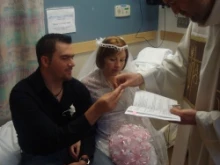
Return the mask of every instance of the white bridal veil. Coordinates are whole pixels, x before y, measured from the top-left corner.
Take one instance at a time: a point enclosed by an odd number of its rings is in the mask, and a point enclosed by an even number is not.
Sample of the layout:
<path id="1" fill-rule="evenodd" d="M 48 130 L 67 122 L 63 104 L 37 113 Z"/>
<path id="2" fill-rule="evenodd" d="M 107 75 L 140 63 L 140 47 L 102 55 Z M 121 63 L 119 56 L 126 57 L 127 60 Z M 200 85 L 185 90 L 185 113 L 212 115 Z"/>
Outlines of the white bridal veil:
<path id="1" fill-rule="evenodd" d="M 100 47 L 106 47 L 116 49 L 120 51 L 121 50 L 128 49 L 128 45 L 122 46 L 124 47 L 119 47 L 115 45 L 102 43 L 104 39 L 105 38 L 98 38 L 100 39 L 96 39 L 96 43 L 97 47 L 95 51 L 92 52 L 89 56 L 89 57 L 82 68 L 77 77 L 80 81 L 81 80 L 92 72 L 97 69 L 96 62 L 96 55 L 99 48 Z M 126 66 L 124 69 L 125 71 L 130 72 L 135 72 L 135 68 L 132 62 L 133 61 L 133 57 L 129 51 L 129 54 Z"/>
<path id="2" fill-rule="evenodd" d="M 135 92 L 139 89 L 138 88 L 128 87 L 124 91 L 119 100 L 117 105 L 113 111 L 105 114 L 97 121 L 97 125 L 96 146 L 104 153 L 110 156 L 109 149 L 109 139 L 108 135 L 115 135 L 121 126 L 125 124 L 133 124 L 138 126 L 142 126 L 148 130 L 151 136 L 151 140 L 150 142 L 154 147 L 157 158 L 154 156 L 152 156 L 152 163 L 147 165 L 166 165 L 168 160 L 167 155 L 166 144 L 164 140 L 163 135 L 159 132 L 155 130 L 148 118 L 142 118 L 134 116 L 125 115 L 124 113 L 128 106 L 132 105 Z M 83 82 L 89 90 L 93 100 L 97 100 L 106 93 L 112 91 L 112 87 L 109 87 L 108 83 L 103 75 L 98 73 L 101 71 L 97 69 L 96 62 L 96 55 L 99 47 L 105 47 L 115 49 L 119 51 L 126 49 L 129 47 L 126 45 L 122 47 L 118 47 L 114 45 L 108 44 L 103 43 L 103 38 L 101 38 L 95 41 L 98 47 L 94 52 L 92 52 L 79 74 L 77 78 L 80 80 L 83 80 Z M 130 52 L 128 57 L 127 64 L 124 70 L 130 72 L 135 72 L 135 67 L 133 63 L 133 58 Z M 139 148 L 139 145 L 134 146 Z M 129 146 L 128 144 L 128 149 L 130 149 Z M 118 152 L 118 150 L 115 151 Z"/>

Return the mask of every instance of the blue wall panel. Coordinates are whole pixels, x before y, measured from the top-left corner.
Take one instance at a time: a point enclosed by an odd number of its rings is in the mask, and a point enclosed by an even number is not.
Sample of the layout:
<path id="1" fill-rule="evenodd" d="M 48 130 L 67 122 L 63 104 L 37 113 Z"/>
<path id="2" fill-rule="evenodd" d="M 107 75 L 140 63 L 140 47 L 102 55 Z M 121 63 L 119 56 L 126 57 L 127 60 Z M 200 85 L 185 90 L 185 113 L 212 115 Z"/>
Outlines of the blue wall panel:
<path id="1" fill-rule="evenodd" d="M 44 0 L 45 10 L 45 19 L 46 21 L 46 9 L 53 7 L 61 7 L 72 6 L 75 8 L 76 22 L 76 32 L 70 34 L 74 42 L 78 42 L 92 40 L 96 38 L 109 36 L 114 35 L 122 35 L 136 33 L 140 28 L 140 32 L 155 30 L 157 30 L 158 26 L 158 6 L 148 6 L 145 0 Z M 129 4 L 131 7 L 131 15 L 128 17 L 118 18 L 114 17 L 114 6 L 119 4 Z M 47 29 L 47 21 L 46 24 L 46 31 Z M 141 4 L 142 13 L 140 9 Z"/>

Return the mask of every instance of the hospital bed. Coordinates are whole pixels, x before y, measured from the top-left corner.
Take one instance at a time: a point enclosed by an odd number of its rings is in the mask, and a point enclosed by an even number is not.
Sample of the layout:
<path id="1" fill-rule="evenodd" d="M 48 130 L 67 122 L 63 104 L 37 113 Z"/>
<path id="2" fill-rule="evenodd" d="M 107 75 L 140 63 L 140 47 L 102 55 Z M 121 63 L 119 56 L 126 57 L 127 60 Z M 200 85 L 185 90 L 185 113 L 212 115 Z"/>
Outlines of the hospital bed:
<path id="1" fill-rule="evenodd" d="M 18 144 L 17 135 L 13 125 L 12 121 L 8 121 L 7 123 L 0 127 L 0 165 L 16 165 L 19 163 L 20 157 L 20 149 Z M 140 51 L 140 52 L 137 57 L 133 62 L 136 71 L 145 70 L 161 65 L 162 61 L 166 58 L 172 58 L 172 51 L 167 49 L 159 49 L 151 48 L 147 47 Z M 169 144 L 169 145 L 173 145 L 176 134 L 176 125 L 168 125 L 169 123 L 165 121 L 161 120 L 151 119 L 152 123 L 156 129 L 157 129 L 163 132 Z"/>
<path id="2" fill-rule="evenodd" d="M 143 49 L 142 49 L 137 56 L 137 57 L 133 62 L 135 69 L 136 72 L 142 71 L 146 71 L 159 66 L 162 64 L 163 60 L 167 59 L 171 59 L 173 58 L 173 54 L 172 50 L 161 48 L 155 48 L 147 47 Z M 168 147 L 170 147 L 174 145 L 177 132 L 178 126 L 177 124 L 171 124 L 168 122 L 164 120 L 153 119 L 151 118 L 150 120 L 155 128 L 163 133 Z M 158 90 L 152 89 L 154 92 Z M 147 90 L 149 89 L 145 89 L 143 90 Z"/>
<path id="3" fill-rule="evenodd" d="M 0 127 L 0 165 L 16 165 L 19 163 L 20 157 L 20 148 L 18 144 L 17 135 L 13 125 L 12 121 L 8 121 L 7 123 Z"/>

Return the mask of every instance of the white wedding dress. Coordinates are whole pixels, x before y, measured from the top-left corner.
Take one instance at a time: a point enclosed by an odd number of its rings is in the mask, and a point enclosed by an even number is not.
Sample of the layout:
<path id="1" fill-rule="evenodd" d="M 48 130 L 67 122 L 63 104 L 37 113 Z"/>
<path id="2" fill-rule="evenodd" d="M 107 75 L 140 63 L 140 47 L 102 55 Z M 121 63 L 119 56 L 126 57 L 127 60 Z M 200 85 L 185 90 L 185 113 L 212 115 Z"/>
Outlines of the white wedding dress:
<path id="1" fill-rule="evenodd" d="M 152 142 L 151 142 L 155 149 L 157 156 L 157 165 L 167 165 L 168 161 L 167 150 L 166 144 L 162 133 L 154 129 L 149 119 L 145 117 L 145 118 L 138 117 L 126 115 L 124 113 L 128 106 L 132 105 L 135 93 L 139 88 L 129 87 L 124 90 L 124 91 L 116 107 L 113 111 L 106 113 L 97 121 L 96 147 L 100 150 L 106 155 L 109 156 L 109 136 L 118 130 L 122 124 L 130 123 L 143 126 L 148 130 L 152 137 Z M 95 101 L 105 94 L 114 90 L 112 86 L 105 78 L 101 70 L 97 69 L 91 73 L 87 76 L 82 79 L 82 81 L 86 86 L 90 92 L 92 99 Z"/>

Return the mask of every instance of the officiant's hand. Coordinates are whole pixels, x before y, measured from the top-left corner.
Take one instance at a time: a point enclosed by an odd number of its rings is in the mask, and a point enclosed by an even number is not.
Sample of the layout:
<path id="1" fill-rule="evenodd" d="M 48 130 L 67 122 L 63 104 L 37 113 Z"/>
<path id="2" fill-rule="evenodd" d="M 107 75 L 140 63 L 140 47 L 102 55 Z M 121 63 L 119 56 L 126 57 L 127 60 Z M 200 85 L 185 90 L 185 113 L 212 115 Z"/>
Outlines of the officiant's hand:
<path id="1" fill-rule="evenodd" d="M 180 122 L 176 122 L 174 123 L 184 124 L 195 125 L 196 123 L 196 110 L 192 109 L 182 109 L 175 107 L 173 108 L 169 111 L 173 114 L 180 116 L 181 120 Z"/>
<path id="2" fill-rule="evenodd" d="M 124 88 L 129 87 L 129 86 L 132 87 L 138 86 L 142 84 L 143 82 L 144 84 L 144 80 L 141 74 L 137 73 L 123 73 L 116 76 L 116 83 L 117 85 L 121 85 L 123 89 Z"/>

